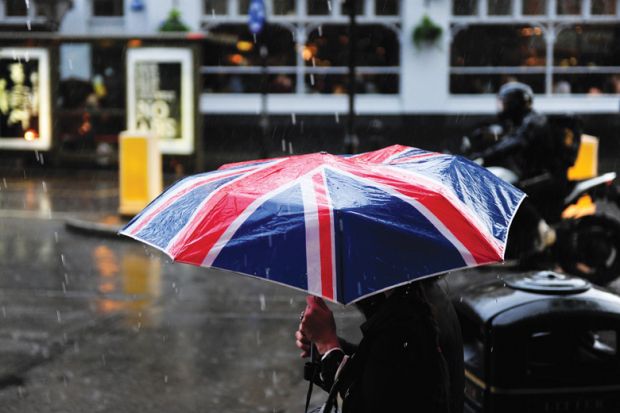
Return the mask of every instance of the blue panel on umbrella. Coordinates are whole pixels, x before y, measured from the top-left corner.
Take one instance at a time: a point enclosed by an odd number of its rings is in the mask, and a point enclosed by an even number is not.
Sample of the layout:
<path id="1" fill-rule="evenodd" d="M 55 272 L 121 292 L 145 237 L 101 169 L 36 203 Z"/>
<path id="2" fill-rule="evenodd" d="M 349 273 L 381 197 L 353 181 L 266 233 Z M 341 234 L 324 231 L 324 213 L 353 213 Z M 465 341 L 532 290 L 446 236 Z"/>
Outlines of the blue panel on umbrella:
<path id="1" fill-rule="evenodd" d="M 233 237 L 221 251 L 212 266 L 254 275 L 302 289 L 307 289 L 307 278 L 304 213 L 300 186 L 296 185 L 269 200 L 262 205 L 238 228 Z"/>
<path id="2" fill-rule="evenodd" d="M 165 248 L 170 241 L 186 224 L 198 207 L 211 193 L 224 184 L 238 177 L 240 175 L 234 175 L 223 179 L 200 186 L 188 192 L 173 203 L 172 207 L 166 208 L 155 217 L 142 229 L 138 232 L 137 236 L 141 239 L 161 248 Z"/>
<path id="3" fill-rule="evenodd" d="M 513 217 L 506 212 L 513 212 L 521 200 L 523 193 L 513 186 L 501 181 L 488 171 L 474 165 L 464 158 L 445 155 L 420 160 L 412 164 L 395 165 L 404 169 L 409 169 L 444 184 L 447 188 L 451 188 L 456 196 L 473 211 L 486 226 L 488 230 L 498 240 L 505 241 L 507 234 L 507 227 Z M 476 185 L 471 184 L 476 181 Z"/>
<path id="4" fill-rule="evenodd" d="M 338 266 L 339 270 L 339 299 L 347 303 L 357 298 L 391 286 L 424 276 L 466 266 L 465 262 L 455 247 L 437 230 L 435 226 L 410 204 L 375 187 L 365 185 L 361 182 L 333 172 L 327 172 L 329 193 L 335 208 L 339 210 L 336 215 L 336 244 L 339 249 Z M 339 208 L 344 205 L 359 205 L 355 209 Z"/>

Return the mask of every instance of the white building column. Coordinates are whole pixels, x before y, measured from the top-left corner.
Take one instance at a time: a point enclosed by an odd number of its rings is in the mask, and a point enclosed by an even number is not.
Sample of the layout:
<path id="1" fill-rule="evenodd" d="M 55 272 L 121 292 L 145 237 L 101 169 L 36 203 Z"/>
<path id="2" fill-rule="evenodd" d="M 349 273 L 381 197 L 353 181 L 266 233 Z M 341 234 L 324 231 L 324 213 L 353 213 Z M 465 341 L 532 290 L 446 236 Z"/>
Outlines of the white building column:
<path id="1" fill-rule="evenodd" d="M 449 21 L 451 13 L 451 0 L 435 0 L 431 1 L 401 1 L 403 19 L 401 57 L 401 94 L 404 112 L 431 113 L 439 113 L 445 111 L 445 106 L 449 96 L 449 68 L 450 32 Z M 426 13 L 443 31 L 442 36 L 438 42 L 431 46 L 423 46 L 417 49 L 413 42 L 413 30 Z"/>

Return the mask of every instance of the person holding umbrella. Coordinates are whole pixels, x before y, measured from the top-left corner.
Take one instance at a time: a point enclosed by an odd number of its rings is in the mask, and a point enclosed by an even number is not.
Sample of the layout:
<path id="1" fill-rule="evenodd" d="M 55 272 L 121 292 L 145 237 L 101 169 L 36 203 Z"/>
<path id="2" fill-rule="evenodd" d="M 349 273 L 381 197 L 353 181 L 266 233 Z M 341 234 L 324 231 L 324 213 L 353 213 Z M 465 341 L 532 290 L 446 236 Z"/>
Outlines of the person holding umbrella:
<path id="1" fill-rule="evenodd" d="M 525 194 L 469 160 L 395 144 L 380 150 L 352 156 L 341 156 L 319 153 L 228 164 L 215 171 L 187 177 L 166 190 L 119 232 L 159 249 L 175 261 L 220 269 L 288 286 L 336 303 L 358 305 L 368 319 L 363 327 L 364 337 L 355 349 L 336 338 L 333 319 L 322 301 L 312 297 L 302 320 L 300 343 L 306 352 L 309 341 L 315 341 L 324 359 L 323 385 L 326 389 L 333 380 L 328 401 L 333 401 L 341 387 L 360 396 L 369 391 L 376 392 L 375 405 L 352 407 L 362 409 L 377 407 L 374 411 L 388 411 L 388 406 L 401 408 L 415 385 L 426 397 L 411 401 L 411 406 L 419 405 L 421 411 L 449 411 L 447 391 L 458 391 L 456 384 L 450 387 L 457 354 L 445 336 L 452 326 L 437 290 L 426 279 L 454 270 L 503 261 L 510 226 Z M 371 403 L 362 397 L 349 400 L 361 403 Z M 343 367 L 346 354 L 352 355 Z"/>
<path id="2" fill-rule="evenodd" d="M 367 320 L 362 325 L 363 338 L 359 345 L 353 345 L 337 336 L 333 314 L 321 298 L 308 295 L 306 308 L 302 314 L 299 329 L 295 332 L 296 344 L 302 351 L 302 357 L 309 357 L 312 342 L 321 356 L 320 371 L 317 383 L 334 397 L 338 393 L 343 400 L 342 412 L 414 411 L 462 413 L 464 376 L 462 341 L 458 319 L 446 294 L 434 279 L 414 282 L 359 301 L 357 306 Z"/>

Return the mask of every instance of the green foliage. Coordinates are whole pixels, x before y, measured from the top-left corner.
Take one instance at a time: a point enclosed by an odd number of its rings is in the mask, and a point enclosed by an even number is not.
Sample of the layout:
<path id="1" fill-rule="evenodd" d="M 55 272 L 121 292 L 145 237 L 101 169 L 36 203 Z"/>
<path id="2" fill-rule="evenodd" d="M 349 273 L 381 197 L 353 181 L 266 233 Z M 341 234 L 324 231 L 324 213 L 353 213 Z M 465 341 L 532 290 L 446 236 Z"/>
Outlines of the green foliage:
<path id="1" fill-rule="evenodd" d="M 170 12 L 167 19 L 164 21 L 160 27 L 160 32 L 184 32 L 189 31 L 189 27 L 181 21 L 181 14 L 179 10 L 173 7 Z"/>
<path id="2" fill-rule="evenodd" d="M 416 47 L 420 48 L 425 45 L 431 45 L 440 39 L 443 31 L 441 27 L 436 24 L 428 15 L 424 15 L 420 22 L 415 26 L 413 33 L 413 41 Z"/>

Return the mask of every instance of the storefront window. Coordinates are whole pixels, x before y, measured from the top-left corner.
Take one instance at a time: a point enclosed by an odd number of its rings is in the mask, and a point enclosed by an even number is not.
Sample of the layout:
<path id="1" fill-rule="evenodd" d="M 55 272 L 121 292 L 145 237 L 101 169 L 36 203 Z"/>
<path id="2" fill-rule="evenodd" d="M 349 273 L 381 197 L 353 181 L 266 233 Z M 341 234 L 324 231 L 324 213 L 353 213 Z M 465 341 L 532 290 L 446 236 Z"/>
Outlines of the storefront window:
<path id="1" fill-rule="evenodd" d="M 591 11 L 592 15 L 617 15 L 617 4 L 616 0 L 591 0 Z"/>
<path id="2" fill-rule="evenodd" d="M 256 93 L 261 91 L 261 72 L 262 60 L 259 49 L 246 24 L 226 24 L 213 28 L 212 33 L 216 36 L 220 36 L 228 41 L 214 42 L 206 42 L 203 51 L 204 60 L 203 64 L 207 68 L 204 79 L 205 88 L 207 92 L 216 93 Z M 294 93 L 294 68 L 296 60 L 295 51 L 295 43 L 289 30 L 276 25 L 269 25 L 264 28 L 261 34 L 261 40 L 266 42 L 268 53 L 266 62 L 270 72 L 270 91 L 274 93 Z M 231 68 L 223 71 L 216 68 L 227 67 Z"/>
<path id="3" fill-rule="evenodd" d="M 487 6 L 489 15 L 510 15 L 512 12 L 512 0 L 488 0 L 488 4 Z"/>
<path id="4" fill-rule="evenodd" d="M 542 31 L 539 27 L 527 26 L 495 25 L 471 26 L 461 31 L 455 36 L 452 46 L 451 60 L 452 72 L 450 82 L 451 93 L 495 93 L 503 83 L 509 80 L 517 80 L 526 81 L 537 93 L 544 92 L 544 68 L 546 61 L 546 47 Z"/>
<path id="5" fill-rule="evenodd" d="M 527 16 L 528 15 L 545 15 L 547 11 L 547 0 L 523 0 L 522 5 L 522 14 Z"/>
<path id="6" fill-rule="evenodd" d="M 310 33 L 304 52 L 304 57 L 308 71 L 315 72 L 306 78 L 306 85 L 311 92 L 324 93 L 346 93 L 349 85 L 347 74 L 349 58 L 349 46 L 348 27 L 344 25 L 329 25 L 316 30 Z M 363 81 L 358 81 L 358 93 L 398 93 L 398 77 L 391 74 L 390 68 L 399 67 L 399 45 L 397 35 L 392 31 L 380 25 L 358 25 L 356 58 L 357 70 Z M 322 74 L 326 71 L 333 72 L 326 74 Z"/>

